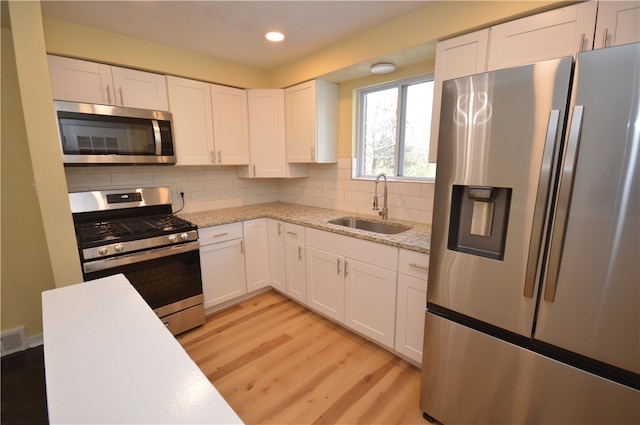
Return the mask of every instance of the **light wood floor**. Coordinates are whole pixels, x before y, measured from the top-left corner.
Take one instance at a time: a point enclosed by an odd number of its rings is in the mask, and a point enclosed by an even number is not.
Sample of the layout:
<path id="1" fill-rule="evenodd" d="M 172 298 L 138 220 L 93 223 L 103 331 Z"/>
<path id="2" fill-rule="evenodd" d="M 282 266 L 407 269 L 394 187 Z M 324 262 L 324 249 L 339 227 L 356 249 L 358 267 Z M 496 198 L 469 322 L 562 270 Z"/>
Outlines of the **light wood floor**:
<path id="1" fill-rule="evenodd" d="M 270 291 L 222 312 L 209 316 L 203 326 L 179 336 L 178 340 L 246 424 L 429 424 L 423 418 L 419 406 L 420 371 L 416 367 L 343 328 L 301 306 L 275 291 Z"/>

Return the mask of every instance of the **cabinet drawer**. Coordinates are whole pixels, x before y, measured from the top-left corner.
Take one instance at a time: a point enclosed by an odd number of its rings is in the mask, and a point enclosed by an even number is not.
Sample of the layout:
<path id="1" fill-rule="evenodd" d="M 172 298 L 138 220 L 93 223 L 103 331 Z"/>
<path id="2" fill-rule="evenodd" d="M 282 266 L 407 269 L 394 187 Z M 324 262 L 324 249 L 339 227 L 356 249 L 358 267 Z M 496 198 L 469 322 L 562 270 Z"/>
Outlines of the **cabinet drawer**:
<path id="1" fill-rule="evenodd" d="M 430 255 L 414 251 L 404 249 L 400 249 L 399 258 L 399 272 L 407 275 L 426 280 L 428 275 L 429 260 L 429 256 Z"/>
<path id="2" fill-rule="evenodd" d="M 398 257 L 397 248 L 391 246 L 347 236 L 319 230 L 310 228 L 307 228 L 307 245 L 315 247 L 322 250 L 370 264 L 373 264 L 386 269 L 396 271 Z"/>
<path id="3" fill-rule="evenodd" d="M 285 237 L 286 241 L 290 241 L 305 246 L 305 228 L 306 227 L 290 223 L 284 223 Z"/>
<path id="4" fill-rule="evenodd" d="M 239 223 L 234 223 L 198 229 L 198 233 L 200 245 L 207 245 L 231 240 L 235 239 L 242 238 L 242 223 L 238 222 Z"/>

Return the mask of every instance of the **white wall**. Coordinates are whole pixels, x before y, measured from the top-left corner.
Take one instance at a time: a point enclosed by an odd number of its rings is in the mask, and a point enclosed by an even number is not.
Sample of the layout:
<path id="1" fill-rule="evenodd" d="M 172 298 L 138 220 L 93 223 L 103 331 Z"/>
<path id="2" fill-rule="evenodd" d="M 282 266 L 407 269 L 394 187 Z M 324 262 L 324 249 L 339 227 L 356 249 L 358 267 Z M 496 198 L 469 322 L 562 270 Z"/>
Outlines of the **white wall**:
<path id="1" fill-rule="evenodd" d="M 235 167 L 136 166 L 108 167 L 103 166 L 87 167 L 65 167 L 68 191 L 79 191 L 130 188 L 144 186 L 171 186 L 175 210 L 181 206 L 179 191 L 184 191 L 186 203 L 183 213 L 277 201 L 315 206 L 374 216 L 378 213 L 372 210 L 374 182 L 366 180 L 352 180 L 351 175 L 351 158 L 341 158 L 338 164 L 310 164 L 308 178 L 294 179 L 237 179 Z M 431 224 L 433 200 L 433 183 L 411 183 L 389 182 L 389 219 L 404 220 Z"/>

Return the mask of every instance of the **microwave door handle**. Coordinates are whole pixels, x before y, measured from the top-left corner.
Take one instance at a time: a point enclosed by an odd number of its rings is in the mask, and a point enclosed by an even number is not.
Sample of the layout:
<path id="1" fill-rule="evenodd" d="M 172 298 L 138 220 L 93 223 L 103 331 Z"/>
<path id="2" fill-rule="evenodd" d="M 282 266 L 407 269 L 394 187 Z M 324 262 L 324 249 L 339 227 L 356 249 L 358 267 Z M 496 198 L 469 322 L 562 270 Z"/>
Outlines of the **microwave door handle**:
<path id="1" fill-rule="evenodd" d="M 161 136 L 160 127 L 158 121 L 158 120 L 153 119 L 155 120 L 151 120 L 153 129 L 155 145 L 155 155 L 159 157 L 162 153 L 162 140 Z"/>

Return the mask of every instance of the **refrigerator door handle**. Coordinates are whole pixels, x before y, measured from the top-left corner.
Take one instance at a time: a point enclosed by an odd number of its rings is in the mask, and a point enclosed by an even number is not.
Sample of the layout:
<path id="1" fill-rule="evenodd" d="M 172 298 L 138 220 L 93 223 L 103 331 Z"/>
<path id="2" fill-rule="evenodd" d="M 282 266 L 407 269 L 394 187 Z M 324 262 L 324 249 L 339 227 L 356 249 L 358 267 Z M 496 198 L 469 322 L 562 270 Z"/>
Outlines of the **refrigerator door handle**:
<path id="1" fill-rule="evenodd" d="M 560 110 L 550 110 L 549 117 L 539 180 L 532 226 L 532 235 L 529 247 L 523 296 L 533 298 L 537 272 L 538 269 L 543 232 L 545 224 L 545 219 L 548 215 L 548 196 L 555 160 L 557 154 L 556 150 L 558 135 L 558 131 L 560 120 Z"/>
<path id="2" fill-rule="evenodd" d="M 573 113 L 569 130 L 564 160 L 560 177 L 558 196 L 549 252 L 549 260 L 544 293 L 544 300 L 550 302 L 554 302 L 557 287 L 561 260 L 573 184 L 573 178 L 575 171 L 575 164 L 578 152 L 578 147 L 581 135 L 584 108 L 581 104 L 573 107 Z"/>

